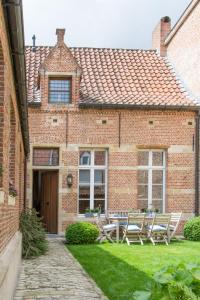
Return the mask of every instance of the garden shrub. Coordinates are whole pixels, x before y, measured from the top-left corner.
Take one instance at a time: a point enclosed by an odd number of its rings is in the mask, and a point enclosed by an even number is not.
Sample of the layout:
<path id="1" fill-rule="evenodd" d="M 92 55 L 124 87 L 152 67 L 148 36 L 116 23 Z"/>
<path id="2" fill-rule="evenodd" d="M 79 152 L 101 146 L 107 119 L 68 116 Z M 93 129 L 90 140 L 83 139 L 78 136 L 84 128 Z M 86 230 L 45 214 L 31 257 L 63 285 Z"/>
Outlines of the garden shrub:
<path id="1" fill-rule="evenodd" d="M 42 218 L 38 217 L 38 214 L 35 209 L 26 209 L 26 210 L 22 212 L 20 219 L 20 230 L 22 233 L 22 256 L 25 258 L 29 258 L 39 256 L 43 254 L 47 251 L 48 247 L 48 244 L 46 239 L 45 230 L 42 225 L 42 221 L 41 223 Z"/>
<path id="2" fill-rule="evenodd" d="M 65 232 L 66 242 L 70 244 L 89 244 L 94 243 L 97 238 L 99 234 L 99 231 L 96 225 L 86 222 L 76 222 L 78 223 L 71 224 L 67 227 Z"/>
<path id="3" fill-rule="evenodd" d="M 160 299 L 167 300 L 200 300 L 200 264 L 186 264 L 181 263 L 177 265 L 171 265 L 164 267 L 158 272 L 153 275 L 153 282 L 146 291 L 136 291 L 133 295 L 133 299 L 138 300 L 156 300 Z"/>
<path id="4" fill-rule="evenodd" d="M 200 217 L 195 217 L 189 220 L 188 220 L 184 227 L 184 235 L 186 239 L 193 241 L 200 241 Z"/>

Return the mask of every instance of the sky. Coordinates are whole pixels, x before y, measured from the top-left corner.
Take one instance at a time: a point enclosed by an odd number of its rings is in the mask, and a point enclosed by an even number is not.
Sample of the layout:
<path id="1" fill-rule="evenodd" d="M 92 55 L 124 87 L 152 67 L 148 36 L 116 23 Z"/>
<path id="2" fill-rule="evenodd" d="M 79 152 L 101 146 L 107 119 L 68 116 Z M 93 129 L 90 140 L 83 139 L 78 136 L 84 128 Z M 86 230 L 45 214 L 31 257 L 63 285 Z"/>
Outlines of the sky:
<path id="1" fill-rule="evenodd" d="M 162 16 L 169 16 L 172 21 L 172 26 L 176 22 L 190 2 L 190 0 L 23 0 L 24 25 L 25 29 L 25 37 L 26 45 L 32 45 L 32 35 L 36 34 L 36 45 L 54 45 L 56 42 L 56 28 L 66 28 L 65 39 L 66 44 L 71 47 L 100 47 L 111 48 L 146 49 L 151 48 L 151 41 L 152 31 Z"/>

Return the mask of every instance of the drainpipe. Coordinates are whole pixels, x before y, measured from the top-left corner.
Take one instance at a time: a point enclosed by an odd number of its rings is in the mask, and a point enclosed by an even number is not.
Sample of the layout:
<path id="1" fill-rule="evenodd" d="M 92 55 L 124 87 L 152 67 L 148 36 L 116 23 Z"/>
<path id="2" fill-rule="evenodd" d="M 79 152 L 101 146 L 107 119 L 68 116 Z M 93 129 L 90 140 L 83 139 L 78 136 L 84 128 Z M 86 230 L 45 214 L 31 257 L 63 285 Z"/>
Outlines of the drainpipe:
<path id="1" fill-rule="evenodd" d="M 26 196 L 27 182 L 27 160 L 25 156 L 24 161 L 24 209 L 26 209 Z"/>
<path id="2" fill-rule="evenodd" d="M 200 117 L 199 111 L 195 119 L 195 153 L 195 215 L 198 216 L 199 214 L 199 115 Z"/>

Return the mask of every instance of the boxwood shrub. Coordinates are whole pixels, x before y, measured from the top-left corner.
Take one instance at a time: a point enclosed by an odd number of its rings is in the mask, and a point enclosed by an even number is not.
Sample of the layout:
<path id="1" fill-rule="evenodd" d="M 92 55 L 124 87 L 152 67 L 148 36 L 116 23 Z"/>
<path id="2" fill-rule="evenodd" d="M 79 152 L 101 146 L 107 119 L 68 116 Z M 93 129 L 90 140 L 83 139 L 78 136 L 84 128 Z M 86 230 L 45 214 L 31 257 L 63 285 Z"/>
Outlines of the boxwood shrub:
<path id="1" fill-rule="evenodd" d="M 99 231 L 96 225 L 86 222 L 76 222 L 78 223 L 71 224 L 67 227 L 65 232 L 66 242 L 69 244 L 89 244 L 94 243 L 97 238 L 99 234 Z"/>
<path id="2" fill-rule="evenodd" d="M 195 217 L 189 220 L 188 220 L 184 227 L 184 235 L 186 239 L 193 241 L 200 241 L 200 217 Z"/>

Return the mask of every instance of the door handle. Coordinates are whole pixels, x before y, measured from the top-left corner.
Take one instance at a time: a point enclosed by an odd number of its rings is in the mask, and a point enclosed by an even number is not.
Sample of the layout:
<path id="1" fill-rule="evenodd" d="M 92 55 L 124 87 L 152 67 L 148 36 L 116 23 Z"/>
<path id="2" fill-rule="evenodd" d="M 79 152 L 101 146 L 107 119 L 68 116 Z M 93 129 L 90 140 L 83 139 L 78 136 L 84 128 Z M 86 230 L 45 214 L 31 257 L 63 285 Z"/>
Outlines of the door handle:
<path id="1" fill-rule="evenodd" d="M 47 205 L 49 205 L 49 202 L 46 202 Z"/>

